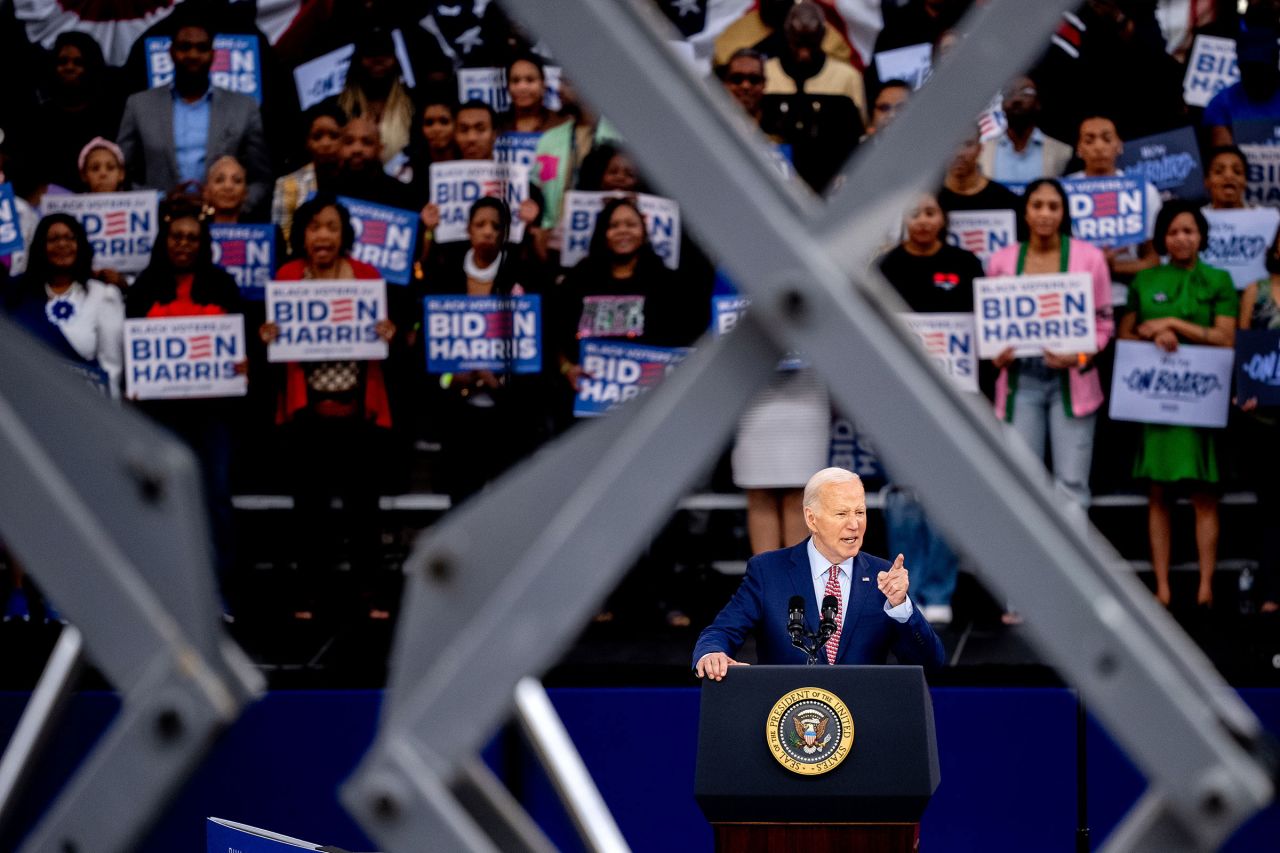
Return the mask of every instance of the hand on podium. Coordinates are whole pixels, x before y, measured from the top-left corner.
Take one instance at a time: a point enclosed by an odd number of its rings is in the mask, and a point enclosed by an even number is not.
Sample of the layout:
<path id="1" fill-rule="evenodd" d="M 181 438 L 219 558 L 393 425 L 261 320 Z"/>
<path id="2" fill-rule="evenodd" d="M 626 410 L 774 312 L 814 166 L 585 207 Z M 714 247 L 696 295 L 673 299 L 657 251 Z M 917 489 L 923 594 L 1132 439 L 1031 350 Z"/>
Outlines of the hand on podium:
<path id="1" fill-rule="evenodd" d="M 722 652 L 713 652 L 705 655 L 698 660 L 696 670 L 698 677 L 704 677 L 719 681 L 727 674 L 730 666 L 749 666 L 749 664 L 737 661 Z"/>

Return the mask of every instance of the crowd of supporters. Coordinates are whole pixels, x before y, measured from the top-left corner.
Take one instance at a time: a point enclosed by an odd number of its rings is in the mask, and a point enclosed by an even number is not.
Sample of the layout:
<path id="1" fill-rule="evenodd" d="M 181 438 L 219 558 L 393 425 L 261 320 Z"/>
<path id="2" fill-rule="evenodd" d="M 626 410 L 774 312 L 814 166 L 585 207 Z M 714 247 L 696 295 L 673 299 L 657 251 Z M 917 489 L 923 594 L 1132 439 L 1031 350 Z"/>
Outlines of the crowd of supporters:
<path id="1" fill-rule="evenodd" d="M 643 198 L 656 192 L 610 119 L 629 105 L 586 103 L 544 48 L 505 18 L 499 4 L 476 4 L 474 32 L 449 24 L 435 3 L 339 2 L 313 31 L 268 41 L 239 4 L 186 0 L 148 34 L 168 37 L 172 82 L 148 86 L 153 54 L 140 37 L 122 66 L 109 65 L 95 39 L 74 30 L 20 52 L 30 73 L 10 76 L 0 115 L 0 173 L 11 189 L 25 248 L 0 260 L 4 311 L 124 405 L 134 405 L 189 443 L 201 463 L 220 572 L 236 564 L 231 494 L 251 489 L 292 494 L 291 542 L 303 574 L 328 578 L 338 552 L 359 568 L 379 564 L 378 495 L 396 487 L 414 445 L 439 444 L 430 487 L 460 502 L 573 423 L 576 393 L 591 377 L 583 346 L 608 339 L 672 350 L 694 346 L 713 324 L 712 298 L 734 290 L 702 248 L 680 233 L 677 264 L 653 239 Z M 1254 207 L 1248 146 L 1280 140 L 1280 3 L 1090 0 L 1064 19 L 1036 65 L 1011 79 L 949 162 L 937 164 L 937 187 L 905 211 L 902 230 L 887 239 L 877 267 L 914 312 L 971 312 L 975 277 L 1087 272 L 1094 294 L 1097 353 L 1001 354 L 981 366 L 982 391 L 1008 429 L 1048 463 L 1064 492 L 1086 509 L 1095 490 L 1146 490 L 1156 596 L 1169 605 L 1173 499 L 1191 498 L 1200 575 L 1197 604 L 1211 605 L 1218 548 L 1218 499 L 1227 483 L 1254 488 L 1264 522 L 1278 504 L 1274 414 L 1255 400 L 1236 400 L 1228 431 L 1156 425 L 1127 429 L 1105 417 L 1113 339 L 1232 347 L 1236 329 L 1280 327 L 1280 244 L 1270 239 L 1264 279 L 1241 283 L 1198 259 L 1213 227 L 1202 211 Z M 761 0 L 713 31 L 687 31 L 688 2 L 652 0 L 702 53 L 707 85 L 722 89 L 759 129 L 783 177 L 822 195 L 861 145 L 873 145 L 922 82 L 889 75 L 878 57 L 921 45 L 935 63 L 959 38 L 968 0 L 865 0 L 883 22 L 872 47 L 859 50 L 838 4 Z M 385 316 L 374 329 L 388 356 L 379 360 L 277 361 L 267 356 L 281 329 L 255 296 L 215 261 L 215 225 L 273 225 L 276 264 L 268 283 L 383 279 L 384 272 L 357 257 L 352 201 L 412 212 L 416 227 L 406 284 L 388 284 Z M 734 480 L 747 491 L 751 547 L 758 551 L 802 538 L 795 490 L 828 459 L 831 412 L 825 392 L 801 366 L 783 364 L 777 382 L 748 415 L 734 455 Z M 249 346 L 233 368 L 249 382 L 242 398 L 127 400 L 124 343 L 125 319 L 243 315 Z M 1059 178 L 1122 176 L 1124 142 L 1185 127 L 1193 128 L 1205 185 L 1181 196 L 1146 183 L 1144 239 L 1124 248 L 1097 247 L 1073 236 L 1071 206 Z M 538 368 L 428 371 L 423 300 L 444 296 L 541 298 L 541 350 Z M 142 190 L 160 195 L 158 229 L 146 268 L 125 272 L 103 262 L 79 217 L 44 211 L 57 196 Z M 920 577 L 912 586 L 932 620 L 948 622 L 958 557 L 929 525 L 907 483 L 884 492 L 891 546 Z M 448 207 L 433 186 L 433 165 L 509 161 L 518 142 L 530 167 L 527 191 L 478 197 L 446 241 Z M 1185 62 L 1197 34 L 1234 39 L 1241 80 L 1198 108 L 1183 101 Z M 947 239 L 948 215 L 958 211 L 1013 211 L 1018 240 L 983 260 Z M 259 99 L 214 86 L 215 40 L 226 33 L 256 39 L 260 64 Z M 304 620 L 327 601 L 352 600 L 371 618 L 388 618 L 393 595 L 373 582 L 352 590 L 317 581 L 300 590 L 290 612 Z M 337 92 L 301 110 L 294 69 L 345 44 L 351 46 L 350 66 Z M 572 263 L 564 216 L 570 192 L 610 192 Z M 1280 535 L 1265 524 L 1258 534 L 1262 609 L 1277 610 Z M 471 68 L 502 68 L 507 89 L 497 97 L 469 97 L 459 78 Z M 21 572 L 16 572 L 7 614 L 22 619 L 30 611 Z M 333 497 L 341 497 L 341 517 L 329 519 Z"/>

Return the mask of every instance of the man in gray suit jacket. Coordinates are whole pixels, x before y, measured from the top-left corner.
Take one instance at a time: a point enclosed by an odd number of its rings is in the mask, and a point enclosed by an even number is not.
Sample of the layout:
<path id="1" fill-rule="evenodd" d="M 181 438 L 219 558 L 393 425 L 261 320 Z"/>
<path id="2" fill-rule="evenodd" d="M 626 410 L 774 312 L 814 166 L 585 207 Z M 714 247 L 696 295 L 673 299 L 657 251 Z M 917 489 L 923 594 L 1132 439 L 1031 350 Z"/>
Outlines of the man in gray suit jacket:
<path id="1" fill-rule="evenodd" d="M 172 40 L 170 52 L 174 67 L 174 84 L 134 94 L 127 100 L 117 141 L 124 153 L 129 176 L 134 185 L 166 191 L 185 181 L 205 181 L 207 167 L 224 155 L 236 156 L 246 170 L 248 185 L 247 210 L 255 210 L 269 198 L 272 176 L 259 108 L 252 97 L 212 87 L 209 79 L 213 60 L 213 29 L 194 18 L 180 26 Z"/>

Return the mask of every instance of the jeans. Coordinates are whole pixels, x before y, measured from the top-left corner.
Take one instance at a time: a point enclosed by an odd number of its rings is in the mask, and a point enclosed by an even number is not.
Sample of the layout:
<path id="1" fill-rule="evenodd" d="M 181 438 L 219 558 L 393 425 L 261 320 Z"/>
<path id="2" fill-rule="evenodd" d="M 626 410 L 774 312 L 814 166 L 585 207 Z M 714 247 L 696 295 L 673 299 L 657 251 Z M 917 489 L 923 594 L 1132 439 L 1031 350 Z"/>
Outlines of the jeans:
<path id="1" fill-rule="evenodd" d="M 1055 482 L 1081 507 L 1087 507 L 1090 498 L 1089 481 L 1096 414 L 1073 418 L 1067 414 L 1059 371 L 1021 369 L 1017 381 L 1017 390 L 1012 399 L 1012 420 L 1009 426 L 1025 443 L 1037 458 L 1045 460 L 1046 434 L 1051 447 Z"/>
<path id="2" fill-rule="evenodd" d="M 958 559 L 928 520 L 921 505 L 911 493 L 895 486 L 885 490 L 884 513 L 891 560 L 899 553 L 904 554 L 904 564 L 910 574 L 910 591 L 912 598 L 923 606 L 936 605 L 949 606 L 956 586 L 958 567 Z"/>

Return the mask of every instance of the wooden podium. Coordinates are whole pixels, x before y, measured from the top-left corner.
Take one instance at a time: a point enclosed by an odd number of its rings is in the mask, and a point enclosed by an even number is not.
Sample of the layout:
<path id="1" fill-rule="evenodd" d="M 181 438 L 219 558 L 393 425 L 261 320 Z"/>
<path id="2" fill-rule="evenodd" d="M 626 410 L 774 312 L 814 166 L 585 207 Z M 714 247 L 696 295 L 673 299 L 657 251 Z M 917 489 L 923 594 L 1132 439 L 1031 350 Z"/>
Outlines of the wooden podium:
<path id="1" fill-rule="evenodd" d="M 850 853 L 908 853 L 918 848 L 919 821 L 940 779 L 931 699 L 920 666 L 735 666 L 722 682 L 705 681 L 702 688 L 695 797 L 714 830 L 717 850 L 727 853 L 818 853 L 829 850 Z"/>

